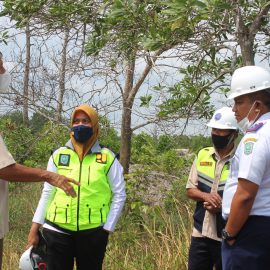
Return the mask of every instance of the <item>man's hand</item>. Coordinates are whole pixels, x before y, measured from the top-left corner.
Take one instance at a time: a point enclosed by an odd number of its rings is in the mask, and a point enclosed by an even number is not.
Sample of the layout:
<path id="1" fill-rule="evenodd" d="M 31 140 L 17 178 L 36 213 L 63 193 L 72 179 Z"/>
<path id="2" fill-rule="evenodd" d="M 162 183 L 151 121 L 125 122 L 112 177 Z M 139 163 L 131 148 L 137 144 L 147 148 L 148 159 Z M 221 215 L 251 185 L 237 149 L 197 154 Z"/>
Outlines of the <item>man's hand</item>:
<path id="1" fill-rule="evenodd" d="M 70 178 L 60 175 L 52 173 L 51 172 L 51 177 L 48 178 L 47 182 L 50 183 L 50 184 L 62 189 L 68 195 L 73 196 L 71 197 L 76 197 L 76 193 L 71 183 L 78 185 L 80 183 Z"/>
<path id="2" fill-rule="evenodd" d="M 204 196 L 204 202 L 206 202 L 215 208 L 219 208 L 221 207 L 222 199 L 218 193 L 211 192 L 213 193 L 205 193 Z"/>
<path id="3" fill-rule="evenodd" d="M 221 207 L 215 207 L 209 203 L 208 202 L 204 202 L 204 208 L 209 211 L 209 212 L 213 214 L 217 214 L 217 213 L 221 212 Z"/>
<path id="4" fill-rule="evenodd" d="M 67 195 L 71 195 L 72 197 L 76 197 L 76 193 L 72 185 L 72 184 L 79 185 L 81 185 L 76 181 L 72 179 L 52 172 L 46 171 L 41 169 L 28 167 L 18 164 L 16 164 L 16 163 L 11 165 L 4 168 L 0 169 L 0 179 L 3 179 L 8 181 L 31 182 L 46 181 L 51 184 L 64 190 Z"/>

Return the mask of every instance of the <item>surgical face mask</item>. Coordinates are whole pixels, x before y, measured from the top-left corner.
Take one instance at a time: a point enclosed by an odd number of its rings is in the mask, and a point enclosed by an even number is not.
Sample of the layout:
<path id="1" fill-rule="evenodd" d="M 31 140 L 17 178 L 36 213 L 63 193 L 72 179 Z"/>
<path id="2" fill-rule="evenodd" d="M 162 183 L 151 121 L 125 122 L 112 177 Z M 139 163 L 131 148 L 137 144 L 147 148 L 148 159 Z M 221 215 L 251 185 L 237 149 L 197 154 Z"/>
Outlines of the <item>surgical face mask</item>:
<path id="1" fill-rule="evenodd" d="M 247 129 L 256 121 L 258 116 L 260 112 L 260 110 L 257 114 L 254 120 L 249 120 L 248 117 L 250 113 L 253 108 L 253 107 L 256 102 L 255 100 L 251 107 L 246 117 L 245 117 L 239 122 L 238 123 L 239 128 L 241 129 L 243 133 L 246 133 Z"/>
<path id="2" fill-rule="evenodd" d="M 223 136 L 212 134 L 211 133 L 212 142 L 215 148 L 218 149 L 223 149 L 232 142 L 233 138 L 233 134 L 231 132 L 229 135 Z"/>
<path id="3" fill-rule="evenodd" d="M 71 131 L 73 131 L 75 140 L 80 143 L 84 143 L 85 142 L 92 137 L 93 133 L 93 128 L 88 126 L 83 125 L 79 125 L 71 128 Z"/>

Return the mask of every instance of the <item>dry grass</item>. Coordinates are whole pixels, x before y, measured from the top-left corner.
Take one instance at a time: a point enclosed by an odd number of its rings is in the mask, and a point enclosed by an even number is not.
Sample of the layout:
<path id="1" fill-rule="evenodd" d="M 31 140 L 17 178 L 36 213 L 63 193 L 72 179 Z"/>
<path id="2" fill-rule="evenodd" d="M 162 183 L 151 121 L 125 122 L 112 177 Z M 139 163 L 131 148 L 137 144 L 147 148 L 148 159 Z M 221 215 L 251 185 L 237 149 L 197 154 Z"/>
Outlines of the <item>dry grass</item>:
<path id="1" fill-rule="evenodd" d="M 187 259 L 191 228 L 191 212 L 189 206 L 185 202 L 174 199 L 170 206 L 165 207 L 151 208 L 142 211 L 139 216 L 131 212 L 126 212 L 123 216 L 116 232 L 110 235 L 110 239 L 104 263 L 104 270 L 183 270 L 187 269 Z M 35 185 L 23 185 L 16 188 L 10 192 L 10 219 L 11 224 L 10 232 L 5 240 L 4 247 L 3 270 L 17 270 L 20 256 L 25 249 L 28 232 L 30 227 L 33 213 L 40 195 L 40 184 Z"/>
<path id="2" fill-rule="evenodd" d="M 21 255 L 24 251 L 27 243 L 27 239 L 28 233 L 30 228 L 33 215 L 35 209 L 40 196 L 41 188 L 42 187 L 40 183 L 34 184 L 10 184 L 9 202 L 10 222 L 10 231 L 8 235 L 4 240 L 4 248 L 3 265 L 2 270 L 18 270 L 18 265 L 19 259 Z"/>
<path id="3" fill-rule="evenodd" d="M 104 265 L 104 269 L 109 270 L 182 270 L 187 269 L 187 259 L 190 240 L 191 223 L 186 221 L 190 219 L 191 215 L 188 207 L 175 202 L 176 213 L 169 212 L 164 208 L 155 209 L 155 218 L 144 219 L 144 223 L 131 224 L 123 231 L 111 236 Z"/>

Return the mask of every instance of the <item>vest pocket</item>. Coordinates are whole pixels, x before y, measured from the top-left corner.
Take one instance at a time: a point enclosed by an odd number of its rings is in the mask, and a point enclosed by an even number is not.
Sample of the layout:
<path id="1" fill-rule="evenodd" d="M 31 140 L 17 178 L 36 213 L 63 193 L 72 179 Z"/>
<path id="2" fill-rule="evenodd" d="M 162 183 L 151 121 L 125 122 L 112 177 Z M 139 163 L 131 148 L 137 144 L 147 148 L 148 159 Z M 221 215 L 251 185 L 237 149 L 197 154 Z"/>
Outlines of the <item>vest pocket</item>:
<path id="1" fill-rule="evenodd" d="M 107 206 L 104 204 L 99 207 L 95 206 L 92 206 L 88 204 L 86 204 L 83 208 L 81 204 L 80 211 L 80 223 L 81 225 L 92 224 L 98 224 L 105 223 L 106 221 L 109 210 L 109 206 Z"/>
<path id="2" fill-rule="evenodd" d="M 59 200 L 56 200 L 52 202 L 50 207 L 48 213 L 47 219 L 52 222 L 55 223 L 67 224 L 71 222 L 71 206 L 69 197 L 68 199 L 66 199 L 62 198 L 62 201 L 59 197 Z"/>
<path id="3" fill-rule="evenodd" d="M 89 186 L 90 183 L 90 174 L 91 170 L 90 169 L 91 167 L 89 165 L 88 172 L 88 177 L 87 182 Z"/>
<path id="4" fill-rule="evenodd" d="M 105 204 L 104 205 L 103 203 L 102 208 L 100 208 L 100 214 L 102 222 L 103 223 L 105 223 L 106 222 L 109 211 L 109 206 Z"/>
<path id="5" fill-rule="evenodd" d="M 58 173 L 62 175 L 67 177 L 71 177 L 72 179 L 72 168 L 66 167 L 61 167 L 63 166 L 59 167 L 58 168 Z"/>

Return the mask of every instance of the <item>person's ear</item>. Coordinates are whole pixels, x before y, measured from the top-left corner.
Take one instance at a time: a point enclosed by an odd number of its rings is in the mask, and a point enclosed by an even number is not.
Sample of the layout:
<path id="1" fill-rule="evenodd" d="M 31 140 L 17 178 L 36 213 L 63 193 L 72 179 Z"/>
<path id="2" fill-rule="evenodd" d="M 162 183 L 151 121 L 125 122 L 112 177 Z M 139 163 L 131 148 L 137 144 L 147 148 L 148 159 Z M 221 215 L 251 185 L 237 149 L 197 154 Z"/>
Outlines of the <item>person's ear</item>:
<path id="1" fill-rule="evenodd" d="M 260 101 L 255 101 L 255 112 L 258 113 L 261 111 L 262 102 Z"/>

